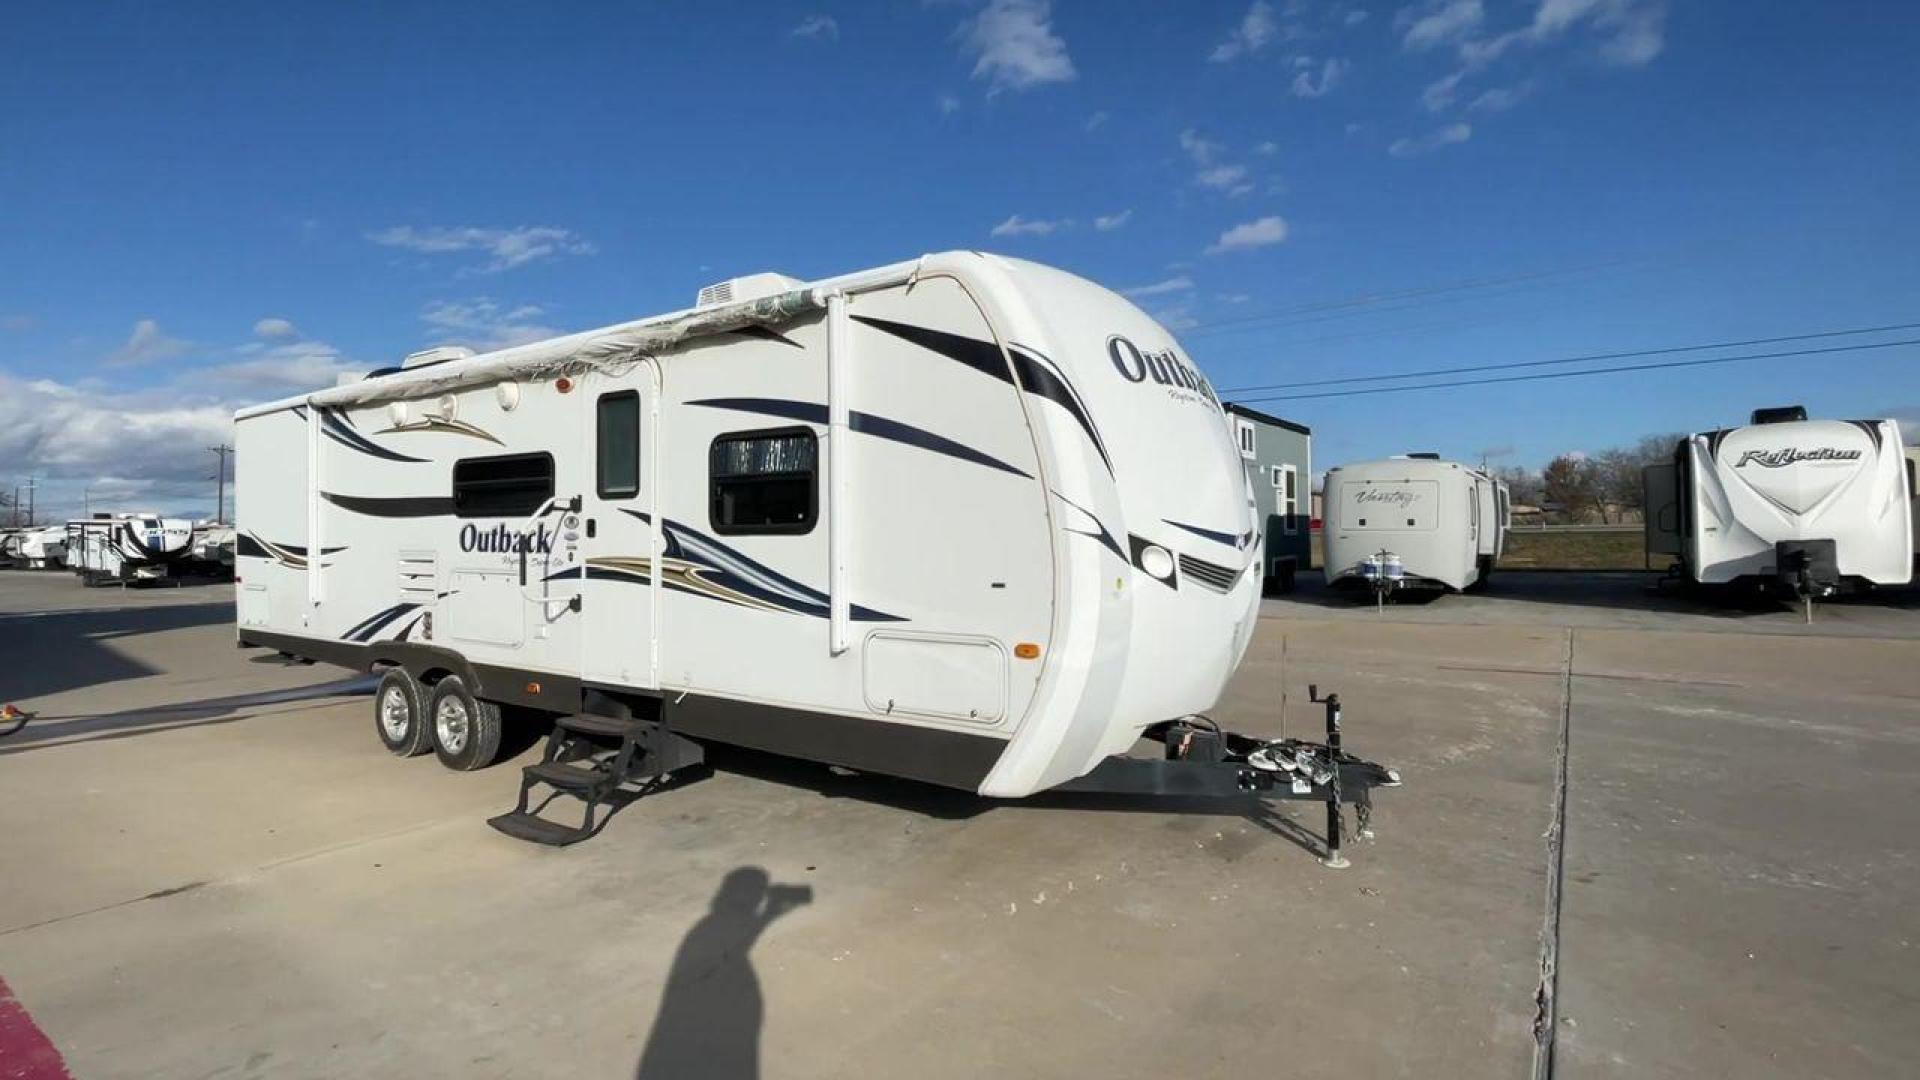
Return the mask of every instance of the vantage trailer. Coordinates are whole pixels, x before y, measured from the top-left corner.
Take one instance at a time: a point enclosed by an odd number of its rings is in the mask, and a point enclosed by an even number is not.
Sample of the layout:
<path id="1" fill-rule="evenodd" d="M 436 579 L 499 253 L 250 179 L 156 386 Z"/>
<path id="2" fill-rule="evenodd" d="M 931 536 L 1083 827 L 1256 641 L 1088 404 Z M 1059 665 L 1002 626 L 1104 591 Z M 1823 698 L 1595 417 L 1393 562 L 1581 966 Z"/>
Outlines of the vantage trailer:
<path id="1" fill-rule="evenodd" d="M 1325 578 L 1331 587 L 1359 587 L 1371 582 L 1366 570 L 1370 556 L 1396 555 L 1404 569 L 1404 587 L 1462 591 L 1486 583 L 1502 554 L 1510 520 L 1510 501 L 1506 485 L 1484 472 L 1425 453 L 1330 468 L 1324 483 L 1323 556 Z"/>
<path id="2" fill-rule="evenodd" d="M 439 348 L 358 381 L 241 411 L 236 417 L 238 641 L 384 674 L 375 698 L 378 735 L 396 755 L 433 752 L 450 768 L 481 768 L 497 755 L 504 714 L 529 714 L 554 724 L 541 762 L 525 770 L 518 809 L 493 820 L 503 832 L 542 843 L 568 844 L 596 831 L 595 810 L 619 787 L 699 762 L 704 741 L 727 743 L 1014 799 L 1075 782 L 1150 793 L 1188 782 L 1213 793 L 1328 798 L 1335 777 L 1362 791 L 1391 775 L 1323 744 L 1279 744 L 1201 732 L 1256 627 L 1260 538 L 1246 473 L 1213 388 L 1164 329 L 1116 293 L 1042 265 L 962 251 L 811 283 L 766 273 L 709 286 L 688 310 L 481 355 Z M 1112 764 L 1143 736 L 1161 740 L 1178 781 Z M 588 804 L 579 828 L 534 816 L 536 788 L 575 794 Z"/>
<path id="3" fill-rule="evenodd" d="M 1674 575 L 1692 584 L 1754 586 L 1793 594 L 1808 602 L 1843 590 L 1908 584 L 1914 575 L 1914 479 L 1894 420 L 1809 420 L 1802 406 L 1755 410 L 1749 425 L 1690 435 L 1676 445 L 1673 461 L 1648 467 L 1643 473 L 1648 553 L 1675 555 Z"/>

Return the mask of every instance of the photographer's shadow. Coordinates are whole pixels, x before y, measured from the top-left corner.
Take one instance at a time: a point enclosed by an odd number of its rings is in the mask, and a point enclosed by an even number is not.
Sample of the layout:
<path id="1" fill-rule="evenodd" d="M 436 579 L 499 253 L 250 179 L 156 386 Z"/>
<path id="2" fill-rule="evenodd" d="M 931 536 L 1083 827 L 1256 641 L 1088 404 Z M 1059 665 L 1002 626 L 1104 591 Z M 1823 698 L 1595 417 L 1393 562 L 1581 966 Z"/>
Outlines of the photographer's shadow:
<path id="1" fill-rule="evenodd" d="M 695 1077 L 716 1080 L 752 1080 L 759 1076 L 759 1047 L 765 1007 L 749 953 L 761 934 L 779 917 L 813 900 L 810 886 L 772 884 L 765 869 L 749 866 L 734 869 L 723 879 L 706 914 L 690 929 L 676 953 L 653 1025 L 636 1072 L 637 1080 L 675 1080 Z"/>

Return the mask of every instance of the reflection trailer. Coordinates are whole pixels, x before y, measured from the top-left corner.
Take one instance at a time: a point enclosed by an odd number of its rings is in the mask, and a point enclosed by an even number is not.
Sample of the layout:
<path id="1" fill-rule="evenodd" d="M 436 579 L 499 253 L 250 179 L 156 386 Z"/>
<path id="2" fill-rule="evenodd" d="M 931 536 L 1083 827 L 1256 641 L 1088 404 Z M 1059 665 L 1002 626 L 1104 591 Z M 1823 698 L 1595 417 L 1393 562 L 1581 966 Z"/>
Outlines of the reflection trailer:
<path id="1" fill-rule="evenodd" d="M 508 718 L 539 717 L 552 727 L 540 760 L 524 770 L 519 805 L 492 824 L 519 839 L 566 845 L 597 832 L 624 785 L 647 784 L 701 760 L 706 743 L 729 744 L 1013 800 L 1057 789 L 1354 799 L 1388 777 L 1325 746 L 1241 739 L 1192 719 L 1219 701 L 1257 626 L 1262 536 L 1248 477 L 1215 391 L 1168 331 L 1122 297 L 1078 277 L 1022 260 L 956 251 L 812 283 L 765 273 L 708 286 L 690 309 L 481 355 L 439 348 L 367 377 L 237 414 L 238 642 L 384 674 L 375 698 L 378 735 L 389 750 L 471 770 L 493 762 Z M 1157 763 L 1113 764 L 1146 735 L 1171 748 Z M 584 816 L 563 824 L 536 813 L 560 794 L 585 802 Z"/>
<path id="2" fill-rule="evenodd" d="M 1900 428 L 1894 420 L 1809 420 L 1802 406 L 1754 410 L 1750 425 L 1690 435 L 1676 445 L 1673 460 L 1644 470 L 1647 552 L 1675 555 L 1673 576 L 1691 584 L 1757 586 L 1797 597 L 1811 619 L 1813 601 L 1844 590 L 1908 584 L 1913 578 L 1914 472 L 1903 452 Z"/>

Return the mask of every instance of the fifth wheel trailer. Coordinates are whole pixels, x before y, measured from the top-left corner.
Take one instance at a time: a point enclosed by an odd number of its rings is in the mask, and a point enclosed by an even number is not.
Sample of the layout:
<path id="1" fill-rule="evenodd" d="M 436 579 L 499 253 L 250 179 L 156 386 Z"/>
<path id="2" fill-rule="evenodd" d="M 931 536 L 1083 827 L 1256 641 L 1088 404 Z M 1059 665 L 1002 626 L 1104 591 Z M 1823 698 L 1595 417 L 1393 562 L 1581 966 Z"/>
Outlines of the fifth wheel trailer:
<path id="1" fill-rule="evenodd" d="M 1680 577 L 1697 584 L 1774 586 L 1811 598 L 1853 587 L 1908 584 L 1914 575 L 1914 480 L 1894 420 L 1809 420 L 1803 407 L 1755 410 L 1748 425 L 1690 435 L 1676 445 L 1673 460 L 1644 470 L 1649 554 L 1673 554 Z"/>
<path id="2" fill-rule="evenodd" d="M 1461 591 L 1487 581 L 1503 551 L 1510 518 L 1509 495 L 1505 484 L 1487 474 L 1457 462 L 1440 460 L 1436 454 L 1413 454 L 1331 468 L 1325 478 L 1322 540 L 1324 572 L 1330 587 L 1361 585 L 1365 560 L 1384 551 L 1400 557 L 1410 586 Z"/>
<path id="3" fill-rule="evenodd" d="M 194 528 L 190 520 L 159 517 L 149 513 L 102 514 L 66 523 L 67 565 L 87 584 L 162 580 L 170 576 L 190 553 Z"/>
<path id="4" fill-rule="evenodd" d="M 503 708 L 545 714 L 556 724 L 541 763 L 525 770 L 518 810 L 493 820 L 504 833 L 564 845 L 594 832 L 594 808 L 618 783 L 699 760 L 702 741 L 727 743 L 1010 798 L 1059 787 L 1168 791 L 1200 775 L 1232 792 L 1266 787 L 1284 773 L 1291 793 L 1391 781 L 1385 772 L 1327 747 L 1254 743 L 1188 721 L 1218 700 L 1256 625 L 1259 530 L 1247 477 L 1213 388 L 1161 325 L 1106 288 L 1034 263 L 960 251 L 811 283 L 765 273 L 709 286 L 692 309 L 477 356 L 458 349 L 431 350 L 366 378 L 236 414 L 238 641 L 384 674 L 374 707 L 380 739 L 403 757 L 432 750 L 451 768 L 480 768 L 497 754 Z M 1175 748 L 1213 747 L 1202 773 L 1107 767 L 1146 733 Z M 574 830 L 532 815 L 529 798 L 542 784 L 587 802 L 586 823 Z"/>

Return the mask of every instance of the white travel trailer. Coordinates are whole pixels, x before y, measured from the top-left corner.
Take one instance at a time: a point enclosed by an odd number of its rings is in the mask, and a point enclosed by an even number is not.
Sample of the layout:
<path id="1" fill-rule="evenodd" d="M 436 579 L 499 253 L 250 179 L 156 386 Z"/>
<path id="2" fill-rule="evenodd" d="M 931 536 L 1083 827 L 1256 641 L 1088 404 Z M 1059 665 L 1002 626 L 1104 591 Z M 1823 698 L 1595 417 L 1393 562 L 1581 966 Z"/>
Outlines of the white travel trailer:
<path id="1" fill-rule="evenodd" d="M 93 518 L 70 521 L 64 527 L 69 567 L 88 585 L 116 582 L 125 583 L 165 579 L 190 553 L 194 528 L 190 520 L 165 518 L 149 513 L 97 514 Z"/>
<path id="2" fill-rule="evenodd" d="M 1363 571 L 1368 558 L 1386 552 L 1399 557 L 1408 587 L 1461 591 L 1485 582 L 1502 554 L 1511 516 L 1507 485 L 1487 474 L 1459 463 L 1440 460 L 1436 454 L 1412 454 L 1329 469 L 1323 487 L 1323 558 L 1325 577 L 1330 586 L 1358 586 L 1366 580 Z"/>
<path id="3" fill-rule="evenodd" d="M 1848 587 L 1907 584 L 1914 574 L 1913 481 L 1894 420 L 1808 420 L 1802 407 L 1755 410 L 1750 425 L 1691 435 L 1676 446 L 1674 460 L 1644 470 L 1649 554 L 1674 554 L 1679 575 L 1692 583 L 1776 586 L 1810 600 Z"/>
<path id="4" fill-rule="evenodd" d="M 432 750 L 451 768 L 480 768 L 498 752 L 502 706 L 546 713 L 556 724 L 542 762 L 525 770 L 520 809 L 493 822 L 508 834 L 555 845 L 592 835 L 595 808 L 619 783 L 698 761 L 704 739 L 1013 798 L 1102 776 L 1102 762 L 1214 705 L 1249 641 L 1258 604 L 1257 531 L 1247 479 L 1214 391 L 1165 330 L 1117 294 L 1034 263 L 960 251 L 808 284 L 767 273 L 702 289 L 696 308 L 482 355 L 435 349 L 358 381 L 237 413 L 238 640 L 290 654 L 384 673 L 374 706 L 380 739 L 401 756 Z M 576 830 L 528 814 L 529 791 L 541 783 L 583 798 L 588 816 Z M 1246 789 L 1301 753 L 1238 742 L 1224 756 Z"/>
<path id="5" fill-rule="evenodd" d="M 18 541 L 19 557 L 29 569 L 58 569 L 67 563 L 67 539 L 64 527 L 60 526 L 51 527 L 23 530 Z"/>

